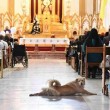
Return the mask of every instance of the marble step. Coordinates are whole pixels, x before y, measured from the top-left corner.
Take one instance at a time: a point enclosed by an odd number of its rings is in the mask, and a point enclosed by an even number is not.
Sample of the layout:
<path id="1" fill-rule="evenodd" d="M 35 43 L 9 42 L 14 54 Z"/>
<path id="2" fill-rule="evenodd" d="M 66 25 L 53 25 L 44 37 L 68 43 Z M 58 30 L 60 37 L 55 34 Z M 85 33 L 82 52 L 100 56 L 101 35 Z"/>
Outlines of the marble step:
<path id="1" fill-rule="evenodd" d="M 40 52 L 36 51 L 38 52 L 34 51 L 33 52 L 31 51 L 29 52 L 28 53 L 28 58 L 31 59 L 43 59 L 47 58 L 60 59 L 65 59 L 65 52 L 63 51 L 64 52 L 58 51 L 60 52 L 56 51 L 58 52 L 54 51 L 55 52 L 49 51 L 38 51 Z"/>

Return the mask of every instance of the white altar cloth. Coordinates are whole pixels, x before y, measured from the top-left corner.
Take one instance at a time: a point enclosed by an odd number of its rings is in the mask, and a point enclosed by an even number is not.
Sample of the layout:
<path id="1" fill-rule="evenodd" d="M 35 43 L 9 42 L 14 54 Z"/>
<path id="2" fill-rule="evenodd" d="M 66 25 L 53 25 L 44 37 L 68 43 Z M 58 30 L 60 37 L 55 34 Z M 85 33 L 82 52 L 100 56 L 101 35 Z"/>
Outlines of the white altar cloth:
<path id="1" fill-rule="evenodd" d="M 64 44 L 69 45 L 69 41 L 70 42 L 68 38 L 20 38 L 20 44 Z"/>

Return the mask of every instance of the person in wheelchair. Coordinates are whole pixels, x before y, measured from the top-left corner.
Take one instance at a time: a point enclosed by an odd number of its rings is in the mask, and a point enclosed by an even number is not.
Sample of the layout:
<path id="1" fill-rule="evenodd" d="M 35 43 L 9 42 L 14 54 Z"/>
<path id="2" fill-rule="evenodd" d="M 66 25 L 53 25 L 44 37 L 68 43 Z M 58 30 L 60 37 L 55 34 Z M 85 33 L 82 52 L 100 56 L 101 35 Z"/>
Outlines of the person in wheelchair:
<path id="1" fill-rule="evenodd" d="M 27 67 L 28 65 L 28 59 L 25 45 L 14 45 L 14 47 L 12 51 L 12 67 L 14 67 L 14 65 L 18 63 L 22 63 L 24 67 Z"/>

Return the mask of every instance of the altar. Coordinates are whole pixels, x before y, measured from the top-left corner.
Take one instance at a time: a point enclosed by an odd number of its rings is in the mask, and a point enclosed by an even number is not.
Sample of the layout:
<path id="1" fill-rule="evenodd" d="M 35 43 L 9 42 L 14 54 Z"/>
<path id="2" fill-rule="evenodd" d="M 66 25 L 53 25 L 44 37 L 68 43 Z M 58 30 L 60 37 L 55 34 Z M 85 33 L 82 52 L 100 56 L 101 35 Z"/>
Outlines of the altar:
<path id="1" fill-rule="evenodd" d="M 66 44 L 59 42 L 61 43 L 52 44 L 56 41 L 58 41 L 58 39 L 62 39 L 62 41 L 66 38 L 68 38 L 68 33 L 64 23 L 62 22 L 63 20 L 61 11 L 62 11 L 61 5 L 62 7 L 62 3 L 61 1 L 57 1 L 55 2 L 51 0 L 40 0 L 38 1 L 34 1 L 30 4 L 34 7 L 31 7 L 31 20 L 29 23 L 29 19 L 24 20 L 23 28 L 22 41 L 20 38 L 20 43 L 25 40 L 25 44 L 28 49 L 31 50 L 37 50 L 35 49 L 36 47 L 40 49 L 36 49 L 39 50 L 47 50 L 51 51 L 52 47 L 53 49 L 53 45 L 55 46 L 55 50 L 61 50 L 65 51 L 65 47 L 69 44 L 65 43 Z M 31 33 L 32 32 L 33 24 L 34 23 L 33 19 L 36 19 L 38 21 L 39 27 L 37 25 L 36 28 L 39 28 L 40 26 L 40 32 L 35 34 Z M 45 42 L 40 43 L 38 43 L 43 39 L 43 41 L 47 41 L 44 43 Z M 54 34 L 54 42 L 51 37 L 53 36 Z M 34 40 L 39 42 L 33 43 L 32 43 Z M 45 43 L 48 41 L 53 41 L 50 43 L 51 42 Z M 33 41 L 31 43 L 27 42 L 29 41 Z M 35 40 L 36 38 L 38 40 Z M 36 5 L 33 4 L 35 3 Z"/>
<path id="2" fill-rule="evenodd" d="M 67 32 L 65 25 L 62 21 L 63 21 L 63 18 L 60 16 L 62 16 L 61 12 L 58 11 L 62 11 L 62 8 L 59 6 L 62 5 L 62 2 L 58 1 L 60 2 L 57 1 L 55 2 L 51 0 L 38 0 L 40 1 L 36 1 L 38 6 L 36 7 L 30 7 L 32 8 L 31 11 L 32 15 L 31 16 L 31 22 L 27 21 L 25 23 L 23 26 L 24 34 L 26 37 L 30 37 L 31 35 L 27 35 L 30 33 L 31 33 L 33 24 L 33 19 L 37 19 L 39 23 L 40 30 L 40 34 L 37 36 L 37 35 L 38 34 L 34 34 L 34 36 L 32 35 L 33 38 L 34 37 L 38 37 L 38 36 L 40 37 L 51 37 L 52 33 L 53 35 L 54 33 L 55 37 L 58 37 L 68 35 Z M 33 6 L 35 6 L 34 4 Z"/>

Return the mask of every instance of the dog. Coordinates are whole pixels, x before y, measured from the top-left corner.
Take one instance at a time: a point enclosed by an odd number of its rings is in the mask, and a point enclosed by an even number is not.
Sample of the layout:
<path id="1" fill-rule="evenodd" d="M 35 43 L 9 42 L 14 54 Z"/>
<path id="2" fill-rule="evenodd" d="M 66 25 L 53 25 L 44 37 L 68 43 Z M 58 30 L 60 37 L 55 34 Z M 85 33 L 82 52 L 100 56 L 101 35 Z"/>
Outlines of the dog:
<path id="1" fill-rule="evenodd" d="M 93 95 L 98 95 L 94 93 L 92 93 L 84 89 L 85 82 L 85 78 L 83 77 L 80 78 L 78 78 L 73 81 L 70 82 L 64 85 L 60 85 L 62 84 L 57 80 L 49 80 L 49 87 L 47 88 L 42 88 L 42 91 L 38 93 L 31 94 L 28 96 L 67 96 L 79 94 L 82 95 L 80 94 Z"/>

